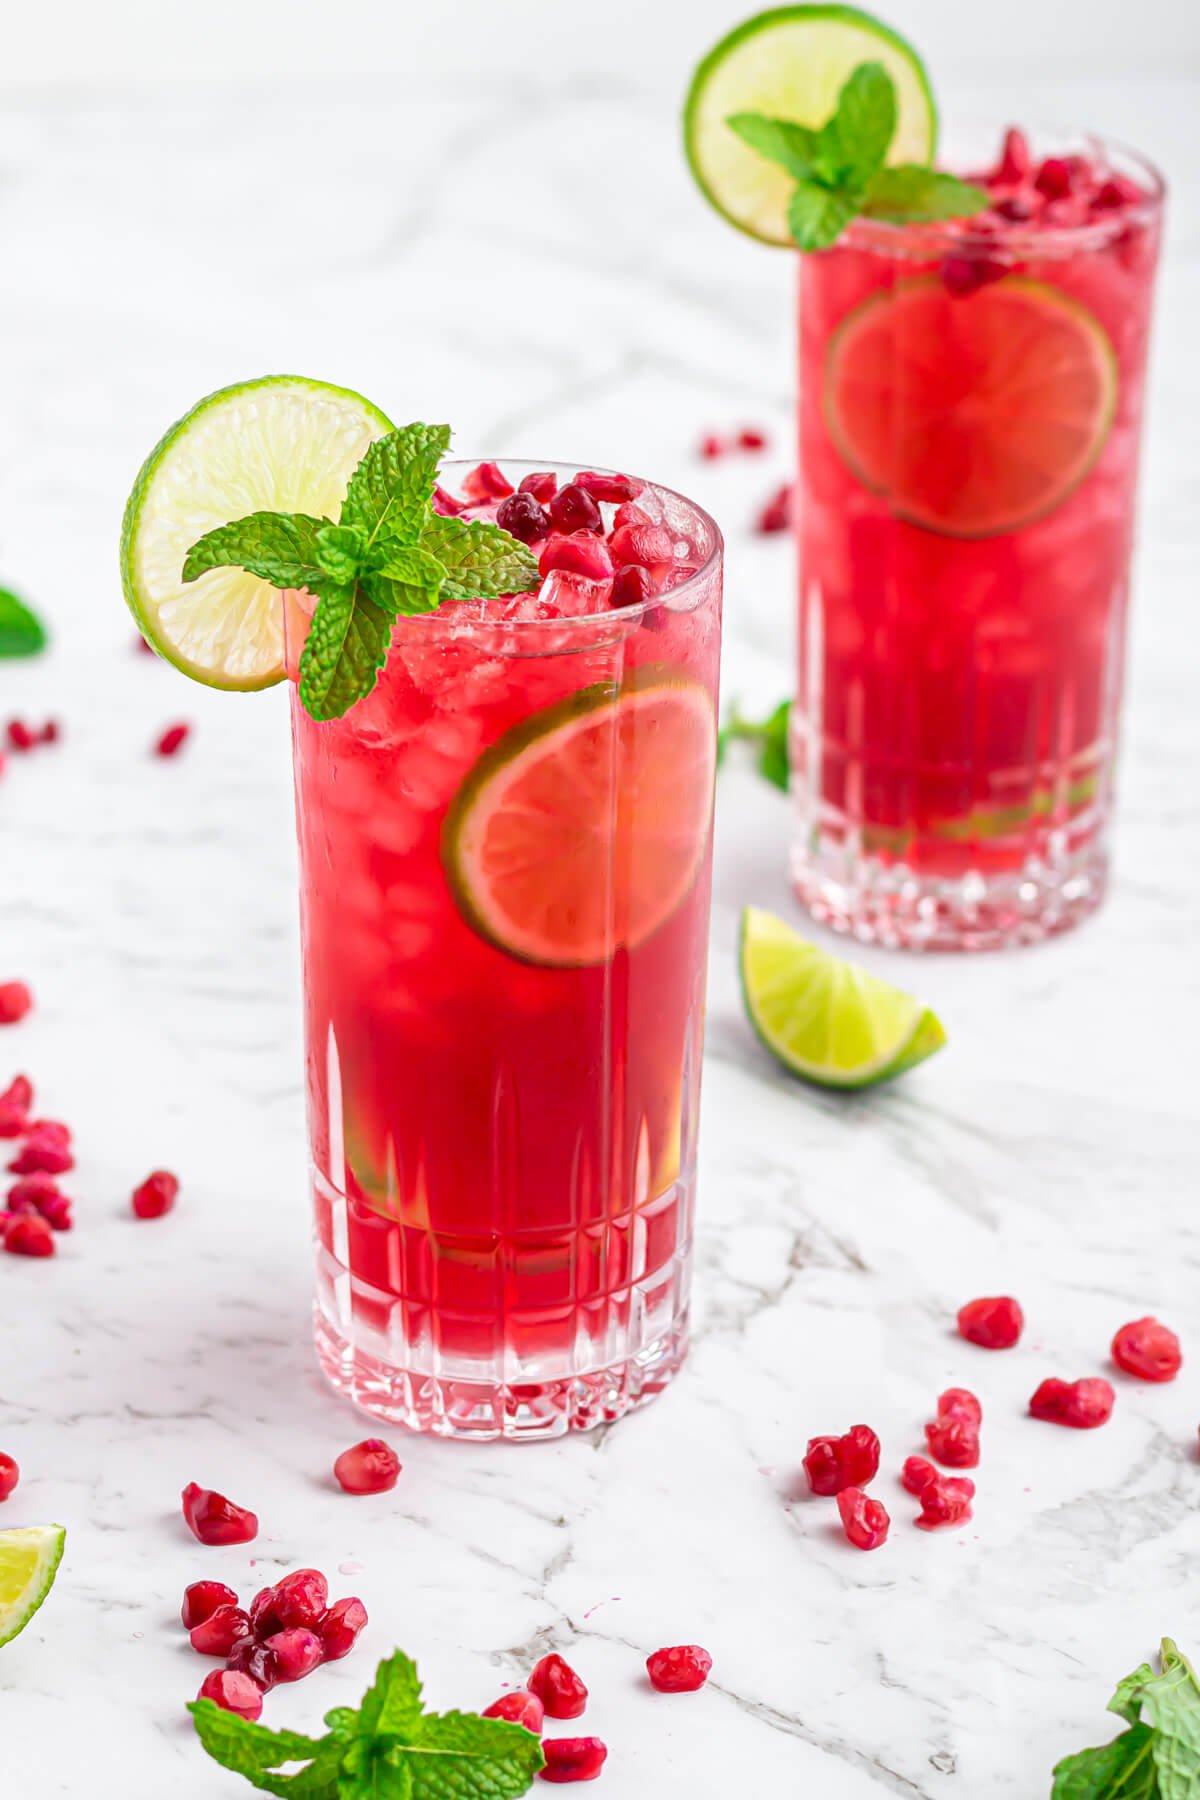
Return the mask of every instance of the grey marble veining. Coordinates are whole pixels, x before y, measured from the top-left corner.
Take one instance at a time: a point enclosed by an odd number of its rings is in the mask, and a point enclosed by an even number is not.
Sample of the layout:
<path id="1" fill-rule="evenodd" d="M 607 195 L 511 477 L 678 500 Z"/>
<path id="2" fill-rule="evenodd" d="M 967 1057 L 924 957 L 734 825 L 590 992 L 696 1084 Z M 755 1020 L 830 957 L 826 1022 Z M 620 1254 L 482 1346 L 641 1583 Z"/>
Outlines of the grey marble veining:
<path id="1" fill-rule="evenodd" d="M 615 1800 L 776 1792 L 840 1800 L 1033 1800 L 1058 1756 L 1115 1730 L 1103 1701 L 1166 1630 L 1200 1650 L 1195 1373 L 1162 1390 L 1121 1381 L 1113 1423 L 1083 1440 L 1021 1416 L 1042 1375 L 1099 1372 L 1114 1327 L 1149 1310 L 1195 1334 L 1200 1247 L 1194 1024 L 1199 1015 L 1196 544 L 1200 213 L 1181 184 L 1172 216 L 1156 349 L 1114 892 L 1105 912 L 1071 939 L 1001 959 L 868 962 L 920 987 L 949 1023 L 952 1048 L 894 1089 L 851 1102 L 804 1092 L 766 1062 L 742 1020 L 732 957 L 738 909 L 748 900 L 785 910 L 786 803 L 737 765 L 722 775 L 702 1157 L 695 1350 L 683 1380 L 649 1412 L 580 1441 L 522 1450 L 401 1441 L 402 1483 L 383 1501 L 347 1500 L 327 1480 L 333 1456 L 364 1429 L 319 1383 L 308 1344 L 309 1279 L 288 752 L 282 696 L 221 697 L 134 653 L 114 574 L 119 513 L 140 458 L 171 417 L 213 386 L 270 368 L 296 368 L 362 388 L 397 417 L 451 417 L 462 448 L 629 465 L 695 493 L 729 534 L 727 694 L 773 701 L 790 648 L 791 553 L 748 532 L 753 510 L 789 466 L 792 301 L 789 263 L 726 233 L 692 192 L 663 110 L 607 81 L 455 93 L 286 96 L 250 107 L 244 94 L 31 98 L 0 116 L 0 577 L 37 596 L 58 630 L 52 656 L 0 671 L 0 711 L 61 716 L 67 741 L 0 779 L 0 978 L 27 974 L 41 1002 L 28 1024 L 0 1038 L 0 1083 L 17 1060 L 79 1136 L 78 1228 L 48 1265 L 0 1257 L 0 1439 L 26 1473 L 0 1524 L 58 1517 L 71 1535 L 54 1598 L 0 1661 L 0 1769 L 21 1800 L 241 1792 L 200 1758 L 181 1708 L 203 1673 L 175 1621 L 184 1583 L 212 1572 L 247 1590 L 296 1562 L 319 1563 L 373 1615 L 358 1653 L 269 1701 L 268 1719 L 300 1727 L 360 1693 L 374 1658 L 400 1643 L 417 1654 L 433 1701 L 481 1706 L 551 1646 L 578 1663 L 595 1696 L 585 1723 L 611 1743 L 603 1790 Z M 1117 70 L 1031 77 L 1029 112 L 1098 120 L 1183 172 L 1194 160 L 1194 94 L 1184 73 L 1129 81 Z M 941 1387 L 977 1385 L 988 1412 L 975 1521 L 926 1537 L 894 1479 Z M 873 1557 L 851 1551 L 796 1478 L 806 1438 L 863 1418 L 883 1435 L 893 1541 Z M 257 1508 L 263 1536 L 245 1551 L 204 1552 L 181 1532 L 175 1496 L 195 1478 Z M 952 1337 L 952 1310 L 973 1292 L 1016 1291 L 1031 1321 L 1020 1351 L 990 1359 Z M 694 1640 L 715 1656 L 707 1692 L 675 1701 L 648 1692 L 641 1662 L 659 1643 Z M 707 466 L 692 455 L 700 430 L 753 419 L 775 432 L 772 454 Z M 158 1163 L 178 1169 L 185 1192 L 171 1219 L 139 1227 L 125 1214 L 128 1189 Z M 197 728 L 177 763 L 150 759 L 152 737 L 176 717 Z M 974 83 L 960 103 L 1003 115 L 1014 96 Z"/>

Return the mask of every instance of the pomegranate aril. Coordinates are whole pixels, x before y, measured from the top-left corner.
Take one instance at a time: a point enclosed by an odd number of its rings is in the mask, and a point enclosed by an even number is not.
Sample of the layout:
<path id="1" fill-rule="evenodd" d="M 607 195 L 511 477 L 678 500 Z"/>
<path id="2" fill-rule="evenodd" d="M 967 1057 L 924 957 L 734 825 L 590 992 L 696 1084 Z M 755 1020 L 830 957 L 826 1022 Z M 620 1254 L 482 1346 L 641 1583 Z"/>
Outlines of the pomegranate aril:
<path id="1" fill-rule="evenodd" d="M 0 1107 L 8 1106 L 28 1115 L 33 1105 L 34 1093 L 32 1083 L 25 1075 L 17 1075 L 6 1090 L 0 1096 Z"/>
<path id="2" fill-rule="evenodd" d="M 971 1517 L 976 1485 L 967 1477 L 936 1476 L 920 1490 L 921 1512 L 915 1521 L 919 1529 L 929 1530 L 961 1522 Z"/>
<path id="3" fill-rule="evenodd" d="M 1076 1429 L 1093 1429 L 1108 1421 L 1115 1403 L 1115 1393 L 1110 1383 L 1102 1378 L 1088 1378 L 1069 1383 L 1057 1378 L 1049 1378 L 1040 1384 L 1030 1400 L 1030 1413 L 1034 1418 Z"/>
<path id="4" fill-rule="evenodd" d="M 1122 175 L 1110 175 L 1101 184 L 1091 199 L 1092 211 L 1106 211 L 1119 210 L 1139 203 L 1146 197 L 1135 181 Z"/>
<path id="5" fill-rule="evenodd" d="M 28 1125 L 28 1118 L 26 1110 L 0 1097 L 0 1138 L 17 1138 L 24 1134 Z"/>
<path id="6" fill-rule="evenodd" d="M 811 1491 L 821 1496 L 830 1497 L 838 1493 L 846 1484 L 842 1479 L 841 1459 L 838 1450 L 839 1439 L 835 1437 L 811 1438 L 802 1462 Z"/>
<path id="7" fill-rule="evenodd" d="M 21 1151 L 7 1165 L 10 1172 L 20 1175 L 27 1175 L 41 1172 L 52 1174 L 64 1173 L 74 1168 L 74 1159 L 68 1144 L 58 1130 L 48 1130 L 41 1126 L 30 1126 Z"/>
<path id="8" fill-rule="evenodd" d="M 1057 157 L 1048 157 L 1041 164 L 1033 181 L 1038 192 L 1050 200 L 1062 198 L 1070 194 L 1075 182 L 1075 170 L 1070 159 Z"/>
<path id="9" fill-rule="evenodd" d="M 136 1217 L 143 1220 L 159 1218 L 172 1209 L 179 1191 L 179 1179 L 167 1171 L 159 1170 L 153 1172 L 131 1195 L 131 1206 Z"/>
<path id="10" fill-rule="evenodd" d="M 304 1678 L 319 1666 L 324 1659 L 324 1650 L 321 1638 L 311 1629 L 304 1627 L 292 1627 L 277 1633 L 268 1640 L 266 1646 L 273 1658 L 276 1680 L 280 1683 L 290 1683 Z"/>
<path id="11" fill-rule="evenodd" d="M 634 502 L 627 502 L 618 507 L 613 517 L 613 530 L 620 529 L 627 526 L 647 526 L 655 523 L 650 514 Z"/>
<path id="12" fill-rule="evenodd" d="M 927 1484 L 938 1479 L 938 1471 L 927 1459 L 917 1456 L 911 1456 L 905 1460 L 901 1476 L 902 1485 L 909 1493 L 920 1495 Z"/>
<path id="13" fill-rule="evenodd" d="M 467 502 L 449 494 L 440 484 L 435 484 L 432 499 L 432 508 L 435 513 L 444 516 L 457 516 L 465 509 Z"/>
<path id="14" fill-rule="evenodd" d="M 7 739 L 12 749 L 19 752 L 26 752 L 32 750 L 38 742 L 38 734 L 22 720 L 14 718 L 7 723 Z"/>
<path id="15" fill-rule="evenodd" d="M 19 981 L 0 983 L 0 1025 L 8 1025 L 20 1022 L 31 1010 L 33 1003 L 32 993 L 26 983 Z"/>
<path id="16" fill-rule="evenodd" d="M 706 434 L 700 440 L 698 446 L 698 453 L 704 460 L 716 460 L 725 454 L 727 446 L 723 438 L 715 434 Z"/>
<path id="17" fill-rule="evenodd" d="M 358 1598 L 351 1597 L 336 1602 L 330 1607 L 320 1624 L 318 1633 L 321 1639 L 326 1660 L 339 1660 L 349 1653 L 368 1619 L 366 1609 Z"/>
<path id="18" fill-rule="evenodd" d="M 232 1648 L 227 1659 L 227 1668 L 247 1676 L 263 1691 L 268 1691 L 277 1684 L 278 1674 L 273 1654 L 265 1645 L 258 1642 L 251 1636 L 245 1636 L 238 1640 Z"/>
<path id="19" fill-rule="evenodd" d="M 738 433 L 737 444 L 741 450 L 752 453 L 763 451 L 768 447 L 769 441 L 768 434 L 763 430 L 756 428 L 744 428 Z"/>
<path id="20" fill-rule="evenodd" d="M 967 1418 L 941 1416 L 936 1420 L 928 1423 L 925 1428 L 926 1439 L 931 1456 L 944 1465 L 955 1468 L 969 1468 L 977 1466 L 980 1458 L 980 1445 L 978 1424 Z"/>
<path id="21" fill-rule="evenodd" d="M 1037 210 L 1032 201 L 1024 195 L 1017 194 L 1008 196 L 993 202 L 991 209 L 996 215 L 1012 223 L 1026 223 L 1034 218 Z"/>
<path id="22" fill-rule="evenodd" d="M 970 1391 L 962 1388 L 949 1388 L 939 1395 L 937 1405 L 937 1415 L 939 1419 L 960 1419 L 979 1427 L 982 1421 L 982 1406 L 976 1395 Z"/>
<path id="23" fill-rule="evenodd" d="M 258 1518 L 253 1512 L 234 1503 L 218 1492 L 203 1489 L 193 1481 L 182 1491 L 182 1509 L 185 1520 L 193 1534 L 202 1543 L 211 1546 L 237 1544 L 252 1541 L 258 1534 Z"/>
<path id="24" fill-rule="evenodd" d="M 812 1492 L 831 1497 L 847 1487 L 863 1487 L 876 1475 L 879 1466 L 880 1446 L 878 1436 L 866 1425 L 855 1425 L 843 1436 L 830 1436 L 810 1439 L 804 1460 L 804 1466 Z"/>
<path id="25" fill-rule="evenodd" d="M 66 1231 L 73 1228 L 72 1201 L 65 1195 L 60 1192 L 40 1204 L 40 1214 L 53 1231 Z"/>
<path id="26" fill-rule="evenodd" d="M 634 500 L 642 493 L 645 483 L 626 474 L 589 471 L 579 474 L 575 479 L 575 485 L 599 502 L 621 503 Z"/>
<path id="27" fill-rule="evenodd" d="M 325 1576 L 315 1569 L 303 1568 L 281 1579 L 274 1587 L 274 1611 L 280 1622 L 281 1628 L 304 1628 L 317 1630 L 328 1608 L 328 1586 Z"/>
<path id="28" fill-rule="evenodd" d="M 25 1210 L 31 1208 L 40 1212 L 45 1203 L 59 1195 L 60 1190 L 54 1176 L 42 1170 L 16 1180 L 8 1190 L 8 1201 L 14 1210 Z"/>
<path id="29" fill-rule="evenodd" d="M 284 1622 L 276 1610 L 276 1589 L 272 1584 L 258 1591 L 252 1600 L 249 1611 L 249 1631 L 257 1641 L 262 1642 L 284 1628 Z"/>
<path id="30" fill-rule="evenodd" d="M 0 1502 L 6 1501 L 18 1486 L 20 1475 L 19 1466 L 9 1454 L 0 1451 Z"/>
<path id="31" fill-rule="evenodd" d="M 540 1779 L 550 1783 L 559 1784 L 597 1779 L 608 1755 L 606 1744 L 597 1737 L 585 1737 L 573 1739 L 550 1739 L 543 1742 L 545 1763 L 539 1772 Z"/>
<path id="32" fill-rule="evenodd" d="M 712 1666 L 712 1659 L 708 1652 L 698 1645 L 681 1645 L 659 1649 L 647 1658 L 646 1665 L 650 1681 L 658 1691 L 670 1693 L 696 1691 L 706 1682 Z"/>
<path id="33" fill-rule="evenodd" d="M 793 504 L 793 487 L 787 484 L 776 491 L 759 512 L 755 522 L 755 530 L 760 534 L 768 535 L 787 531 L 791 527 Z"/>
<path id="34" fill-rule="evenodd" d="M 980 1297 L 967 1303 L 957 1312 L 958 1333 L 968 1341 L 981 1347 L 995 1350 L 1011 1348 L 1019 1341 L 1024 1325 L 1023 1311 L 1017 1301 L 1010 1296 Z"/>
<path id="35" fill-rule="evenodd" d="M 496 524 L 523 543 L 531 544 L 547 536 L 552 529 L 548 514 L 531 494 L 518 492 L 503 500 L 497 510 Z"/>
<path id="36" fill-rule="evenodd" d="M 483 1710 L 481 1716 L 485 1718 L 497 1718 L 521 1725 L 535 1735 L 540 1735 L 544 1721 L 544 1708 L 537 1696 L 523 1689 L 518 1689 L 500 1697 Z"/>
<path id="37" fill-rule="evenodd" d="M 333 1475 L 345 1492 L 358 1495 L 373 1494 L 388 1491 L 396 1485 L 402 1466 L 394 1450 L 383 1439 L 369 1438 L 343 1452 L 333 1464 Z"/>
<path id="38" fill-rule="evenodd" d="M 1179 1340 L 1175 1333 L 1152 1317 L 1145 1317 L 1121 1327 L 1114 1337 L 1111 1348 L 1112 1360 L 1125 1372 L 1144 1381 L 1159 1383 L 1173 1380 L 1181 1369 L 1183 1359 Z"/>
<path id="39" fill-rule="evenodd" d="M 603 582 L 612 578 L 613 560 L 604 540 L 586 531 L 580 531 L 568 536 L 552 536 L 540 552 L 538 562 L 539 572 L 544 578 L 557 569 L 578 576 L 590 581 Z"/>
<path id="40" fill-rule="evenodd" d="M 263 1708 L 262 1687 L 247 1675 L 230 1669 L 212 1672 L 201 1685 L 197 1698 L 211 1700 L 222 1709 L 252 1721 L 257 1721 L 261 1716 Z"/>
<path id="41" fill-rule="evenodd" d="M 558 483 L 554 473 L 546 471 L 527 474 L 519 484 L 518 492 L 529 494 L 540 504 L 544 505 L 556 494 Z"/>
<path id="42" fill-rule="evenodd" d="M 164 758 L 173 757 L 180 750 L 190 734 L 191 727 L 187 723 L 179 722 L 165 729 L 156 740 L 153 747 L 155 755 Z"/>
<path id="43" fill-rule="evenodd" d="M 879 1547 L 886 1541 L 890 1528 L 890 1516 L 882 1503 L 869 1497 L 859 1488 L 850 1487 L 842 1490 L 837 1497 L 837 1504 L 846 1538 L 858 1549 L 868 1551 Z"/>
<path id="44" fill-rule="evenodd" d="M 558 491 L 549 501 L 547 509 L 552 523 L 557 531 L 565 535 L 583 531 L 602 535 L 604 530 L 603 518 L 598 504 L 586 491 L 574 483 L 569 483 Z"/>
<path id="45" fill-rule="evenodd" d="M 1005 134 L 1000 160 L 990 180 L 997 186 L 1016 186 L 1025 181 L 1032 172 L 1033 160 L 1027 137 L 1020 128 L 1009 128 Z"/>
<path id="46" fill-rule="evenodd" d="M 1001 279 L 1011 271 L 1012 263 L 1003 253 L 992 251 L 985 253 L 949 255 L 941 265 L 940 276 L 944 289 L 955 298 L 965 298 L 982 288 Z"/>
<path id="47" fill-rule="evenodd" d="M 865 1487 L 878 1472 L 880 1457 L 880 1440 L 871 1428 L 861 1424 L 852 1426 L 840 1441 L 840 1453 L 843 1471 L 849 1478 L 849 1485 Z"/>
<path id="48" fill-rule="evenodd" d="M 224 1604 L 192 1628 L 189 1635 L 192 1648 L 201 1654 L 227 1658 L 239 1642 L 249 1635 L 250 1623 L 247 1613 L 235 1604 Z"/>
<path id="49" fill-rule="evenodd" d="M 44 723 L 39 734 L 39 740 L 42 744 L 49 745 L 56 743 L 60 740 L 62 734 L 59 722 L 53 718 Z"/>
<path id="50" fill-rule="evenodd" d="M 514 493 L 514 488 L 495 461 L 481 463 L 465 477 L 462 484 L 463 492 L 470 501 L 480 502 L 506 498 Z"/>
<path id="51" fill-rule="evenodd" d="M 56 1249 L 53 1232 L 49 1224 L 39 1215 L 19 1215 L 9 1217 L 4 1227 L 3 1247 L 7 1253 L 43 1259 L 54 1255 Z"/>
<path id="52" fill-rule="evenodd" d="M 185 1591 L 181 1611 L 182 1624 L 188 1631 L 208 1620 L 220 1607 L 237 1607 L 238 1599 L 236 1592 L 225 1584 L 215 1581 L 203 1580 L 189 1585 Z"/>
<path id="53" fill-rule="evenodd" d="M 611 593 L 611 604 L 615 609 L 645 603 L 655 598 L 656 590 L 652 577 L 644 567 L 634 564 L 627 564 L 617 570 L 613 578 Z"/>
<path id="54" fill-rule="evenodd" d="M 539 1660 L 530 1674 L 527 1686 L 541 1701 L 548 1717 L 558 1720 L 572 1719 L 581 1715 L 587 1705 L 588 1690 L 582 1679 L 559 1654 L 551 1653 Z"/>

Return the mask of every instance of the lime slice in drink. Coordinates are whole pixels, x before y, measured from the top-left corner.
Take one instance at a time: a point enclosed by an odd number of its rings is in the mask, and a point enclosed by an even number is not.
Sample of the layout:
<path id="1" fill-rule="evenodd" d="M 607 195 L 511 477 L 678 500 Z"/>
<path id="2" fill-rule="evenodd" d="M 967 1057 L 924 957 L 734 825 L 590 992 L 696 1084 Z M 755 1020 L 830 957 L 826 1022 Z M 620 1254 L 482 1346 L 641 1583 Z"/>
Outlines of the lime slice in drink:
<path id="1" fill-rule="evenodd" d="M 197 681 L 222 689 L 253 690 L 278 682 L 285 674 L 283 610 L 277 589 L 237 568 L 214 568 L 187 585 L 180 578 L 186 552 L 205 532 L 261 509 L 337 518 L 351 474 L 371 441 L 393 429 L 384 414 L 353 391 L 298 377 L 267 377 L 220 390 L 199 403 L 167 433 L 143 464 L 126 507 L 121 544 L 121 570 L 125 597 L 144 635 L 163 657 Z"/>
<path id="2" fill-rule="evenodd" d="M 740 966 L 744 1000 L 749 1020 L 763 1044 L 791 1071 L 818 1085 L 846 1089 L 865 1088 L 904 1072 L 942 1047 L 947 1036 L 938 1018 L 917 999 L 807 941 L 772 914 L 748 906 L 742 914 Z"/>
<path id="3" fill-rule="evenodd" d="M 522 722 L 485 753 L 464 783 L 446 820 L 442 860 L 460 908 L 479 932 L 513 956 L 538 964 L 565 967 L 606 962 L 618 948 L 638 946 L 668 920 L 688 895 L 705 860 L 713 800 L 717 725 L 711 700 L 702 685 L 659 678 L 615 692 L 608 684 L 588 688 Z"/>
<path id="4" fill-rule="evenodd" d="M 897 514 L 931 530 L 960 537 L 980 537 L 1018 529 L 1050 512 L 1086 478 L 1104 446 L 1116 410 L 1116 357 L 1102 325 L 1077 301 L 1036 281 L 1009 276 L 967 297 L 954 297 L 937 279 L 917 279 L 872 297 L 846 316 L 832 336 L 826 353 L 823 400 L 826 419 L 839 453 L 865 486 L 883 495 Z"/>
<path id="5" fill-rule="evenodd" d="M 748 111 L 818 129 L 834 113 L 841 88 L 860 63 L 881 63 L 895 85 L 899 122 L 887 156 L 890 163 L 932 163 L 937 133 L 936 111 L 928 78 L 918 55 L 901 37 L 863 11 L 841 5 L 798 5 L 776 8 L 753 17 L 722 39 L 698 66 L 684 107 L 684 146 L 695 180 L 714 207 L 743 231 L 770 244 L 791 245 L 786 212 L 796 182 L 788 173 L 750 148 L 727 126 L 729 116 Z"/>
<path id="6" fill-rule="evenodd" d="M 0 1646 L 5 1645 L 22 1631 L 44 1601 L 53 1584 L 62 1558 L 66 1533 L 58 1524 L 19 1529 L 0 1530 Z"/>

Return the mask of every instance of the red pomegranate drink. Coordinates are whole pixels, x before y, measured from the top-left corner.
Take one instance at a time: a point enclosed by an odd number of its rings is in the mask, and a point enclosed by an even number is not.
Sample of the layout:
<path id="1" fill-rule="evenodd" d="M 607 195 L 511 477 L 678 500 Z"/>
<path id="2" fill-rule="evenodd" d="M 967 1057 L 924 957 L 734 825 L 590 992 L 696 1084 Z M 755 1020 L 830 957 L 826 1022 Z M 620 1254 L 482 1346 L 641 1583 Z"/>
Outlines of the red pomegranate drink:
<path id="1" fill-rule="evenodd" d="M 1097 140 L 1043 147 L 1012 130 L 998 161 L 981 176 L 992 203 L 981 216 L 931 225 L 856 220 L 834 247 L 800 259 L 799 671 L 792 735 L 795 888 L 818 917 L 861 938 L 914 947 L 980 948 L 1036 939 L 1070 926 L 1100 902 L 1106 878 L 1143 389 L 1162 196 L 1158 176 L 1135 158 Z"/>

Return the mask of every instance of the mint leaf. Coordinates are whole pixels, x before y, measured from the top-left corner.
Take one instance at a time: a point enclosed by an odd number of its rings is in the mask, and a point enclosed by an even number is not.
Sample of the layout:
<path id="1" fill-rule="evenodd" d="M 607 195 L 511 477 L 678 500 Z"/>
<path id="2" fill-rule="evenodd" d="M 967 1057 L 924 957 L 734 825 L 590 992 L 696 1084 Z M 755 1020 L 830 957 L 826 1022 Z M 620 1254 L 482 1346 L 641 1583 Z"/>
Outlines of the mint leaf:
<path id="1" fill-rule="evenodd" d="M 1164 1800 L 1158 1784 L 1154 1758 L 1155 1733 L 1144 1724 L 1136 1724 L 1109 1745 L 1085 1750 L 1060 1762 L 1054 1770 L 1051 1800 Z"/>
<path id="2" fill-rule="evenodd" d="M 896 130 L 897 104 L 894 84 L 881 64 L 873 62 L 857 66 L 841 89 L 835 114 L 820 131 L 817 148 L 817 170 L 827 181 L 840 185 L 864 185 L 882 165 Z"/>
<path id="3" fill-rule="evenodd" d="M 0 588 L 0 658 L 12 658 L 34 655 L 41 651 L 47 643 L 46 631 L 31 609 L 11 591 Z"/>
<path id="4" fill-rule="evenodd" d="M 212 1700 L 204 1699 L 188 1704 L 203 1748 L 221 1765 L 245 1777 L 256 1789 L 277 1795 L 304 1794 L 320 1800 L 336 1794 L 336 1770 L 325 1781 L 324 1789 L 314 1785 L 297 1786 L 298 1777 L 277 1774 L 286 1763 L 310 1761 L 321 1756 L 325 1740 L 314 1740 L 292 1732 L 275 1731 L 221 1709 Z"/>
<path id="5" fill-rule="evenodd" d="M 357 577 L 362 567 L 366 551 L 366 538 L 355 526 L 339 525 L 327 525 L 317 535 L 315 555 L 322 569 L 339 585 L 350 585 Z"/>
<path id="6" fill-rule="evenodd" d="M 415 422 L 374 441 L 368 448 L 350 480 L 339 523 L 358 527 L 370 546 L 383 531 L 408 542 L 415 541 L 430 516 L 433 487 L 439 465 L 449 446 L 451 433 L 448 425 L 430 426 Z"/>
<path id="7" fill-rule="evenodd" d="M 808 178 L 813 172 L 818 136 L 813 130 L 789 121 L 773 119 L 757 113 L 743 113 L 727 117 L 726 124 L 746 143 L 765 157 L 777 163 L 798 179 Z"/>
<path id="8" fill-rule="evenodd" d="M 898 223 L 971 216 L 988 208 L 991 202 L 987 191 L 945 172 L 914 165 L 898 165 L 879 169 L 870 180 L 862 207 L 865 215 Z"/>
<path id="9" fill-rule="evenodd" d="M 392 1744 L 383 1754 L 393 1767 L 411 1771 L 413 1800 L 510 1800 L 525 1793 L 544 1762 L 540 1741 L 522 1726 L 463 1713 L 423 1715 L 410 1742 Z"/>
<path id="10" fill-rule="evenodd" d="M 734 705 L 731 709 L 727 723 L 719 735 L 718 756 L 721 760 L 729 741 L 744 741 L 757 746 L 756 765 L 760 774 L 777 787 L 786 792 L 789 785 L 788 738 L 791 702 L 784 699 L 764 720 L 757 722 L 745 719 Z"/>
<path id="11" fill-rule="evenodd" d="M 789 204 L 788 215 L 789 228 L 799 248 L 804 251 L 813 251 L 825 248 L 834 243 L 844 228 L 856 214 L 861 196 L 855 191 L 843 191 L 827 187 L 814 180 L 806 180 L 798 183 Z"/>
<path id="12" fill-rule="evenodd" d="M 492 523 L 437 515 L 430 519 L 421 535 L 421 546 L 437 558 L 447 573 L 440 597 L 449 600 L 485 598 L 536 590 L 541 582 L 536 558 L 524 544 Z"/>
<path id="13" fill-rule="evenodd" d="M 1109 1707 L 1128 1719 L 1140 1713 L 1143 1721 L 1154 1728 L 1153 1752 L 1161 1800 L 1193 1800 L 1200 1791 L 1200 1689 L 1195 1672 L 1171 1639 L 1163 1638 L 1160 1653 L 1161 1672 L 1156 1676 L 1146 1664 L 1120 1684 Z"/>
<path id="14" fill-rule="evenodd" d="M 379 1665 L 373 1685 L 364 1696 L 358 1716 L 358 1728 L 363 1734 L 388 1733 L 410 1736 L 422 1716 L 422 1690 L 415 1663 L 402 1652 L 397 1652 Z"/>
<path id="15" fill-rule="evenodd" d="M 377 594 L 368 592 L 362 581 L 345 588 L 337 586 L 324 579 L 300 662 L 300 699 L 312 717 L 320 722 L 341 716 L 372 690 L 388 653 L 395 614 Z"/>
<path id="16" fill-rule="evenodd" d="M 419 546 L 390 542 L 378 561 L 363 574 L 362 583 L 369 597 L 395 617 L 401 615 L 411 616 L 434 610 L 442 596 L 446 572 L 439 561 Z"/>
<path id="17" fill-rule="evenodd" d="M 325 574 L 318 558 L 318 536 L 331 525 L 328 520 L 311 518 L 307 515 L 259 512 L 218 527 L 202 536 L 187 552 L 182 571 L 182 581 L 191 582 L 210 569 L 222 566 L 238 566 L 280 588 L 312 587 Z"/>

